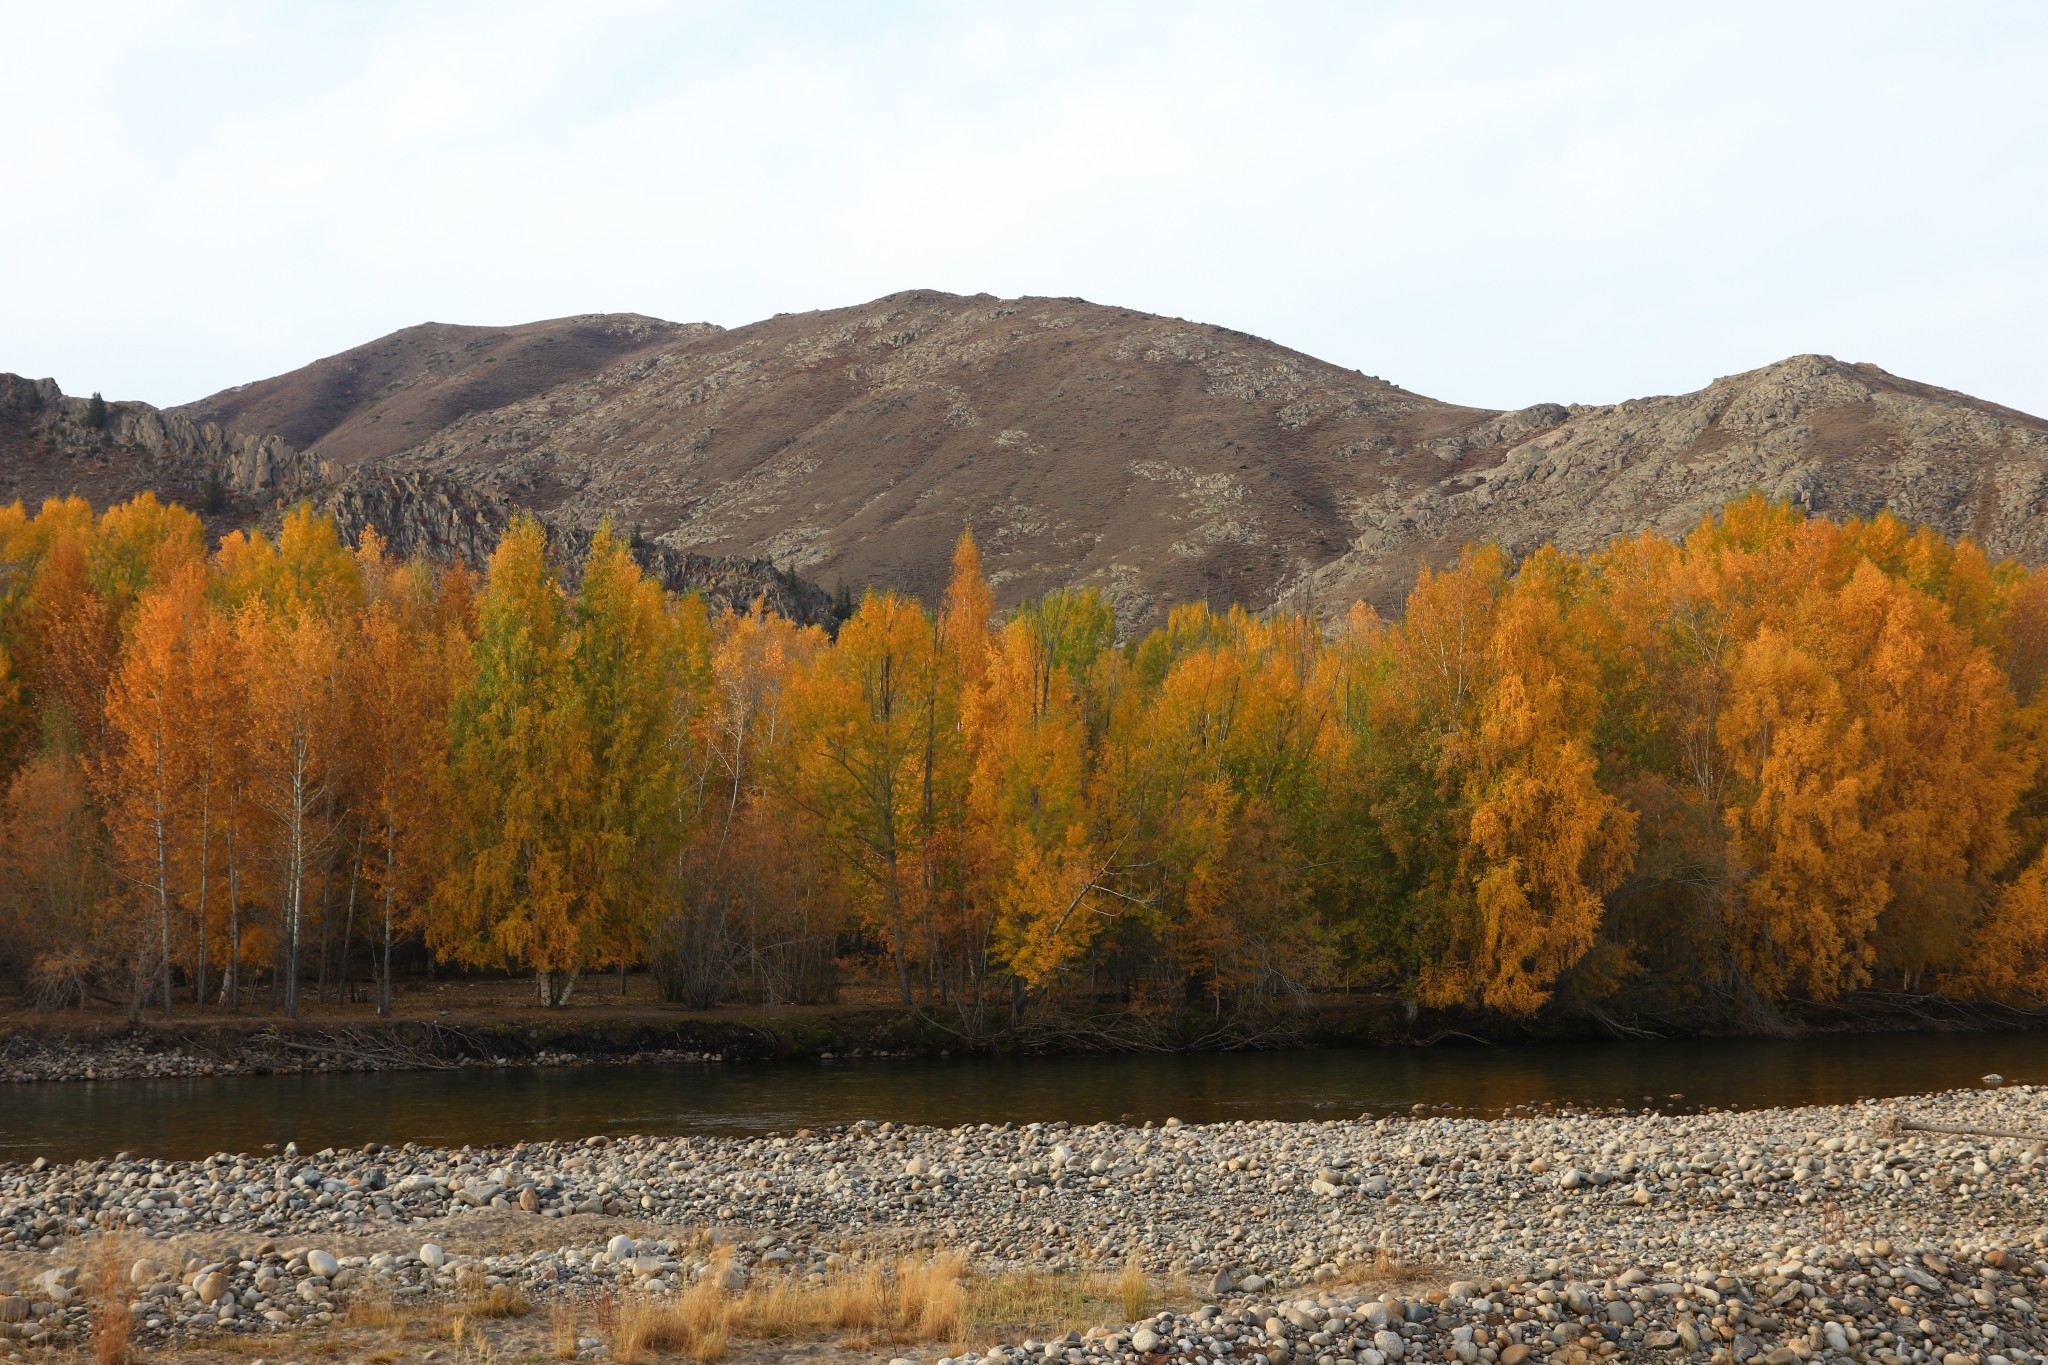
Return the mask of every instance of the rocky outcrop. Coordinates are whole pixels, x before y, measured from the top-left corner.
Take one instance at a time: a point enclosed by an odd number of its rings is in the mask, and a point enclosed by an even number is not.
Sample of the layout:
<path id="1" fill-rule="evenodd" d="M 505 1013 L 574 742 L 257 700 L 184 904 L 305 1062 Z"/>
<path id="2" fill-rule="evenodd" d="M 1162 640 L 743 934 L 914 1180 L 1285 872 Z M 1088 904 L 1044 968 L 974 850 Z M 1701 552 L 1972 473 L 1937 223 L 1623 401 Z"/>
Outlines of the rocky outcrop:
<path id="1" fill-rule="evenodd" d="M 53 380 L 0 374 L 0 495 L 37 504 L 45 498 L 77 492 L 101 506 L 149 490 L 226 515 L 318 486 L 325 477 L 320 466 L 274 435 L 234 432 L 138 402 L 105 402 L 65 395 Z"/>
<path id="2" fill-rule="evenodd" d="M 319 491 L 314 504 L 334 519 L 348 543 L 359 544 L 364 532 L 373 529 L 396 555 L 459 562 L 482 568 L 522 508 L 504 497 L 478 491 L 443 476 L 368 468 Z M 642 541 L 631 548 L 642 568 L 674 592 L 699 592 L 712 612 L 746 612 L 760 607 L 798 622 L 836 628 L 830 597 L 822 588 L 763 560 L 693 554 Z M 596 532 L 544 520 L 552 553 L 572 585 Z"/>
<path id="3" fill-rule="evenodd" d="M 1418 557 L 1449 558 L 1462 544 L 1492 540 L 1522 550 L 1548 539 L 1573 550 L 1592 550 L 1646 528 L 1681 534 L 1730 500 L 1754 491 L 1791 500 L 1815 514 L 1866 517 L 1884 509 L 1952 537 L 1973 536 L 1992 554 L 2038 565 L 2048 552 L 2048 422 L 1950 391 L 1903 380 L 1876 367 L 1810 354 L 1720 380 L 1694 393 L 1602 406 L 1524 410 L 1534 420 L 1487 446 L 1468 441 L 1439 482 L 1416 490 L 1388 490 L 1357 503 L 1351 548 L 1311 578 L 1312 589 L 1321 597 L 1385 596 L 1410 582 Z"/>
<path id="4" fill-rule="evenodd" d="M 294 448 L 278 436 L 225 432 L 215 423 L 133 402 L 105 403 L 96 413 L 91 400 L 64 395 L 54 381 L 0 374 L 0 478 L 0 490 L 32 504 L 76 492 L 102 507 L 150 491 L 201 510 L 215 532 L 236 525 L 274 525 L 288 506 L 305 501 L 333 518 L 345 542 L 355 546 L 373 528 L 397 555 L 483 566 L 521 507 L 506 498 L 435 474 L 370 467 L 348 471 Z M 763 560 L 691 554 L 660 545 L 640 544 L 633 551 L 644 568 L 673 591 L 701 593 L 712 611 L 748 611 L 758 603 L 795 621 L 835 627 L 825 590 Z M 572 579 L 587 554 L 593 532 L 542 516 L 554 554 Z"/>

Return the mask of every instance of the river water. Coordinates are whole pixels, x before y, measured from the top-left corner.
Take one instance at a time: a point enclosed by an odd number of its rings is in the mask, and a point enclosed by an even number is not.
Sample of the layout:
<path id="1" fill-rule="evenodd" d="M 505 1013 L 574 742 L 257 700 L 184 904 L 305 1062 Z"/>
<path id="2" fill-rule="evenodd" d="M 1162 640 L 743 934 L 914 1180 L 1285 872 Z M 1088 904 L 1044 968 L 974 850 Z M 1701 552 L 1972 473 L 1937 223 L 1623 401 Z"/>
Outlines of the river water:
<path id="1" fill-rule="evenodd" d="M 935 1125 L 1013 1121 L 1324 1119 L 1406 1111 L 1417 1105 L 1488 1117 L 1544 1105 L 1680 1111 L 1845 1102 L 1971 1085 L 1991 1071 L 2017 1082 L 2048 1082 L 2048 1033 L 1878 1034 L 1793 1040 L 1714 1040 L 1002 1059 L 713 1064 L 60 1082 L 0 1086 L 0 1159 L 73 1160 L 117 1152 L 181 1159 L 297 1141 L 301 1149 L 413 1141 L 457 1146 L 615 1134 L 758 1134 L 865 1118 Z"/>

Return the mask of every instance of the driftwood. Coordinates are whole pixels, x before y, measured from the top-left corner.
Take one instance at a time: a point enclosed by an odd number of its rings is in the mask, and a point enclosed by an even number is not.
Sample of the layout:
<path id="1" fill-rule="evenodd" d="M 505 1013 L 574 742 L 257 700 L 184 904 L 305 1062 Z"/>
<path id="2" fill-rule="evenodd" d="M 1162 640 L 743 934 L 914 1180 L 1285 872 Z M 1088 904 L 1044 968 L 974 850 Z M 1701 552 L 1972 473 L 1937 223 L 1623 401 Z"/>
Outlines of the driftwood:
<path id="1" fill-rule="evenodd" d="M 2009 1130 L 1997 1130 L 1926 1124 L 1899 1118 L 1894 1126 L 1901 1131 L 1982 1137 L 2048 1143 L 2048 1134 Z"/>

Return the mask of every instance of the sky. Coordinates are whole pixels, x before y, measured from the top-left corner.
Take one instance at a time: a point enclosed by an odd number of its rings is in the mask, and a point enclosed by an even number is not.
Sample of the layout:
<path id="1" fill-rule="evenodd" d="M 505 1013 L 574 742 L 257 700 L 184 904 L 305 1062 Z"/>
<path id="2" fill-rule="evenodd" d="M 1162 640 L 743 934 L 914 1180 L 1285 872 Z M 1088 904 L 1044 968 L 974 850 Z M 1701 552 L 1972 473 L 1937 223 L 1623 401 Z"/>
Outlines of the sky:
<path id="1" fill-rule="evenodd" d="M 2048 96 L 2048 4 L 1917 4 L 1241 3 L 605 3 L 0 3 L 9 56 L 0 96 L 0 368 L 164 406 L 284 371 L 416 322 L 502 324 L 595 311 L 738 325 L 779 312 L 850 305 L 905 288 L 1069 296 L 1230 326 L 1450 401 L 1500 408 L 1688 391 L 1724 375 L 1815 350 L 2048 415 Z"/>

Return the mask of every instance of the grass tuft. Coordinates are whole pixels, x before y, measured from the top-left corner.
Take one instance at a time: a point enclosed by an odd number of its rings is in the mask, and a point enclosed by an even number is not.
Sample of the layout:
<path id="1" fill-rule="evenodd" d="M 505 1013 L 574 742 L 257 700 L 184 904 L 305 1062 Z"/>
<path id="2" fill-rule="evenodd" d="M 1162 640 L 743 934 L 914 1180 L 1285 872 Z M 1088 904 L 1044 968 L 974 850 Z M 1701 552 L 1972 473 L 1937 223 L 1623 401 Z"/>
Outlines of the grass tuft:
<path id="1" fill-rule="evenodd" d="M 533 1311 L 533 1305 L 517 1287 L 509 1284 L 498 1284 L 481 1290 L 464 1299 L 461 1310 L 472 1320 L 500 1320 L 526 1316 Z"/>
<path id="2" fill-rule="evenodd" d="M 347 1312 L 347 1321 L 351 1326 L 372 1330 L 388 1331 L 399 1327 L 404 1321 L 387 1284 L 380 1278 L 371 1280 L 352 1297 Z"/>
<path id="3" fill-rule="evenodd" d="M 1148 1315 L 1151 1301 L 1151 1287 L 1142 1264 L 1134 1254 L 1126 1257 L 1115 1285 L 1117 1300 L 1126 1323 L 1139 1321 Z"/>
<path id="4" fill-rule="evenodd" d="M 558 1298 L 550 1304 L 550 1341 L 552 1358 L 558 1361 L 572 1360 L 577 1356 L 578 1322 L 574 1303 L 566 1298 Z"/>
<path id="5" fill-rule="evenodd" d="M 136 1243 L 126 1235 L 107 1235 L 96 1240 L 86 1267 L 91 1343 L 95 1365 L 129 1365 L 134 1320 L 130 1312 L 130 1272 L 136 1256 Z"/>

